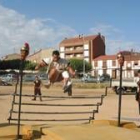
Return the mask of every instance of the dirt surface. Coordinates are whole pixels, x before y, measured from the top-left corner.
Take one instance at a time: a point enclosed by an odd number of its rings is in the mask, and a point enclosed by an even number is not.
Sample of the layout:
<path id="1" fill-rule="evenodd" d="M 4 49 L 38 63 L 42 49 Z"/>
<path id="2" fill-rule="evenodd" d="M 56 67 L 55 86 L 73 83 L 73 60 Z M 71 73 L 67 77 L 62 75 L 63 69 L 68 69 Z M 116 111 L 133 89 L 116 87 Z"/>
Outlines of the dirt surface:
<path id="1" fill-rule="evenodd" d="M 95 116 L 96 121 L 97 120 L 116 120 L 118 115 L 117 116 L 118 110 L 118 95 L 116 95 L 110 88 L 108 91 L 108 96 L 104 98 L 104 101 L 102 106 L 100 106 L 99 111 Z M 136 101 L 135 100 L 135 96 L 133 95 L 123 95 L 122 102 L 122 115 L 121 119 L 124 121 L 128 121 L 135 122 L 138 126 L 140 123 L 140 116 L 138 113 L 138 105 Z M 8 123 L 7 119 L 9 116 L 9 111 L 10 111 L 13 98 L 12 93 L 14 93 L 15 87 L 13 86 L 0 86 L 0 123 Z M 54 104 L 85 104 L 89 103 L 90 104 L 100 102 L 100 99 L 75 99 L 71 98 L 63 99 L 55 98 L 57 99 L 51 98 L 43 98 L 42 102 L 39 101 L 39 98 L 37 98 L 37 101 L 32 101 L 32 97 L 22 97 L 22 102 L 25 103 Z M 22 106 L 22 111 L 35 112 L 51 112 L 49 111 L 54 112 L 58 111 L 62 112 L 75 111 L 91 111 L 97 108 L 93 107 L 62 107 L 52 106 L 48 107 L 44 106 L 30 106 L 24 105 L 26 106 Z M 88 118 L 92 116 L 91 112 L 90 114 L 76 115 L 77 114 L 71 115 L 56 115 L 48 114 L 50 115 L 34 114 L 22 114 L 22 118 L 25 119 L 56 119 L 76 119 L 80 118 L 83 119 Z M 73 97 L 78 96 L 78 97 L 83 96 L 81 97 L 93 96 L 97 96 L 105 93 L 105 89 L 73 89 Z M 47 88 L 42 87 L 42 95 L 53 96 L 62 96 L 67 97 L 68 95 L 63 93 L 62 88 L 53 86 L 49 89 L 45 89 Z M 33 95 L 33 86 L 31 85 L 25 85 L 27 86 L 23 86 L 23 93 L 21 94 Z M 24 123 L 39 124 L 45 122 L 21 122 Z M 18 106 L 14 104 L 14 110 L 18 112 Z M 13 118 L 17 118 L 17 114 L 13 114 Z M 18 102 L 19 98 L 17 96 L 15 102 Z M 47 122 L 47 124 L 54 123 L 52 122 Z M 19 87 L 17 92 L 18 94 L 19 92 Z"/>

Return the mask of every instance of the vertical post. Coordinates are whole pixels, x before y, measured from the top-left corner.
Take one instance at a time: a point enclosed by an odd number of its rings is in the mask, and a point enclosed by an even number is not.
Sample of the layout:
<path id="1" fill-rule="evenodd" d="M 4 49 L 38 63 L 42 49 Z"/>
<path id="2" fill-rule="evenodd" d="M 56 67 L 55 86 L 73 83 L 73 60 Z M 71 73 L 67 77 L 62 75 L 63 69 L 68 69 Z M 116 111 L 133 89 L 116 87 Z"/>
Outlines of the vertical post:
<path id="1" fill-rule="evenodd" d="M 106 87 L 105 90 L 105 95 L 103 96 L 107 96 L 108 92 L 108 87 Z"/>
<path id="2" fill-rule="evenodd" d="M 112 78 L 110 78 L 110 89 L 112 86 Z"/>
<path id="3" fill-rule="evenodd" d="M 119 101 L 118 114 L 118 126 L 121 126 L 121 110 L 122 96 L 122 66 L 120 66 L 120 79 L 119 92 Z"/>
<path id="4" fill-rule="evenodd" d="M 140 114 L 140 103 L 138 103 L 139 111 L 139 116 Z"/>
<path id="5" fill-rule="evenodd" d="M 18 139 L 21 139 L 20 130 L 20 122 L 21 112 L 20 114 L 21 110 L 21 106 L 22 96 L 22 84 L 23 72 L 23 68 L 24 60 L 21 60 L 20 65 L 20 73 L 19 71 L 20 77 L 20 88 L 19 99 L 19 103 L 18 116 L 18 123 L 17 136 Z"/>
<path id="6" fill-rule="evenodd" d="M 85 75 L 85 60 L 83 58 L 83 75 Z"/>
<path id="7" fill-rule="evenodd" d="M 84 47 L 85 43 L 84 36 L 82 33 L 83 45 L 83 76 L 85 73 L 85 66 L 86 62 L 85 64 L 84 53 Z"/>
<path id="8" fill-rule="evenodd" d="M 120 53 L 118 53 L 117 57 L 120 68 L 119 67 L 120 73 L 120 79 L 119 92 L 119 97 L 118 110 L 118 125 L 120 128 L 121 124 L 121 110 L 122 96 L 122 69 L 124 62 L 124 56 Z"/>
<path id="9" fill-rule="evenodd" d="M 23 47 L 21 49 L 21 54 L 20 69 L 19 73 L 20 77 L 20 88 L 19 101 L 18 116 L 18 121 L 17 136 L 17 140 L 22 139 L 22 136 L 20 134 L 20 124 L 21 112 L 21 108 L 22 94 L 22 85 L 23 71 L 24 62 L 29 53 L 29 44 L 27 43 L 25 43 Z"/>

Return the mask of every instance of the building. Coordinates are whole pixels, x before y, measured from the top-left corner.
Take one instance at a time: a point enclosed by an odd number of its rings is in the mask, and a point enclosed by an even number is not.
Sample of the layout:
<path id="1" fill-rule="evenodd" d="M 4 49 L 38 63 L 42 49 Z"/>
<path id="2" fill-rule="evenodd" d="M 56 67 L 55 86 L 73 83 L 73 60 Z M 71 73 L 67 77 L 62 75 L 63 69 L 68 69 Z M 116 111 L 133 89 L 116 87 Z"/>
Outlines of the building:
<path id="1" fill-rule="evenodd" d="M 108 74 L 113 78 L 118 78 L 119 76 L 119 65 L 117 59 L 117 55 L 103 55 L 101 56 L 100 56 L 94 59 L 92 63 L 93 67 L 93 69 L 92 73 L 94 76 L 98 76 L 104 74 Z M 136 76 L 137 74 L 137 70 L 140 69 L 140 54 L 138 53 L 131 52 L 125 51 L 121 53 L 123 54 L 125 59 L 123 69 L 123 78 L 131 78 Z"/>
<path id="2" fill-rule="evenodd" d="M 75 58 L 82 59 L 87 61 L 91 63 L 92 63 L 93 59 L 94 59 L 99 56 L 101 55 L 105 55 L 105 37 L 100 34 L 97 35 L 83 36 L 78 35 L 80 36 L 73 38 L 69 38 L 69 39 L 67 38 L 60 42 L 59 46 L 60 54 L 61 58 L 67 58 L 65 59 Z"/>
<path id="3" fill-rule="evenodd" d="M 38 51 L 28 56 L 27 59 L 28 60 L 35 63 L 39 63 L 43 60 L 42 59 L 47 57 L 51 57 L 52 53 L 52 51 L 55 49 L 50 48 L 48 49 L 41 49 Z"/>
<path id="4" fill-rule="evenodd" d="M 2 60 L 13 60 L 20 59 L 21 58 L 20 54 L 14 53 L 12 54 L 7 55 L 3 57 L 2 56 Z"/>

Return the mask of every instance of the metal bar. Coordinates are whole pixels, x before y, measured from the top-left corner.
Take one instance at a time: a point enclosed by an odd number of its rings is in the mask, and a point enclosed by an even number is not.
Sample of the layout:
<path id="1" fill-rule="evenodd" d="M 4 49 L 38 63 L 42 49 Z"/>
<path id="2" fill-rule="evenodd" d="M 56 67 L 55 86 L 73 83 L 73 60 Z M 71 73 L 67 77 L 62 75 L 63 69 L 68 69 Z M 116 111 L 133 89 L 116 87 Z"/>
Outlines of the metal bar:
<path id="1" fill-rule="evenodd" d="M 105 90 L 105 95 L 103 96 L 107 96 L 108 91 L 108 87 L 106 87 Z"/>
<path id="2" fill-rule="evenodd" d="M 101 98 L 101 96 L 97 96 L 85 97 L 84 96 L 78 97 L 74 96 L 76 97 L 72 96 L 71 98 L 66 96 L 67 97 L 61 96 L 40 96 L 43 98 L 59 98 L 66 99 L 64 98 L 68 99 L 66 98 L 71 99 L 84 99 L 95 98 L 96 99 Z M 25 94 L 21 96 L 31 97 L 35 97 L 34 95 L 31 95 Z M 19 94 L 15 94 L 15 96 L 19 96 Z M 36 98 L 37 97 L 38 97 L 37 95 Z M 13 95 L 14 95 L 14 94 L 13 93 Z"/>
<path id="3" fill-rule="evenodd" d="M 140 116 L 140 103 L 138 102 L 139 114 Z"/>
<path id="4" fill-rule="evenodd" d="M 10 118 L 12 118 L 12 113 L 14 105 L 15 99 L 15 94 L 17 94 L 17 88 L 19 80 L 19 76 L 17 76 L 17 80 L 15 85 L 15 89 L 13 98 L 12 105 L 9 118 L 9 125 L 10 123 Z"/>
<path id="5" fill-rule="evenodd" d="M 98 106 L 98 104 L 74 104 L 76 105 L 72 104 L 43 104 L 29 103 L 21 103 L 21 105 L 28 105 L 41 106 L 64 106 L 62 107 L 69 106 L 74 106 L 72 107 L 81 106 Z M 13 104 L 17 105 L 20 104 L 16 102 Z"/>
<path id="6" fill-rule="evenodd" d="M 110 89 L 112 86 L 112 78 L 110 78 Z"/>
<path id="7" fill-rule="evenodd" d="M 103 103 L 104 96 L 101 97 L 101 101 L 100 105 L 104 104 Z"/>
<path id="8" fill-rule="evenodd" d="M 21 59 L 20 68 L 20 92 L 19 96 L 20 94 L 19 99 L 19 103 L 18 116 L 18 123 L 17 136 L 18 140 L 20 137 L 20 125 L 21 113 L 20 115 L 21 109 L 22 95 L 22 85 L 23 71 L 23 65 L 24 61 L 22 60 Z"/>
<path id="9" fill-rule="evenodd" d="M 121 126 L 121 110 L 122 96 L 122 65 L 120 65 L 120 83 L 119 90 L 120 88 L 119 93 L 119 98 L 118 111 L 118 126 Z"/>
<path id="10" fill-rule="evenodd" d="M 95 118 L 95 113 L 99 113 L 98 112 L 97 110 L 93 110 L 92 113 L 92 118 Z"/>
<path id="11" fill-rule="evenodd" d="M 77 112 L 31 112 L 25 111 L 21 111 L 21 113 L 26 114 L 89 114 L 93 112 L 93 111 Z M 12 113 L 18 113 L 18 111 L 12 111 Z"/>
<path id="12" fill-rule="evenodd" d="M 48 120 L 46 119 L 20 119 L 22 121 L 63 121 L 61 122 L 66 121 L 82 121 L 89 120 L 89 117 L 88 119 L 86 118 L 82 119 L 59 119 L 61 120 L 57 119 L 59 120 L 53 119 Z M 19 120 L 17 119 L 11 118 L 11 120 L 15 121 Z"/>

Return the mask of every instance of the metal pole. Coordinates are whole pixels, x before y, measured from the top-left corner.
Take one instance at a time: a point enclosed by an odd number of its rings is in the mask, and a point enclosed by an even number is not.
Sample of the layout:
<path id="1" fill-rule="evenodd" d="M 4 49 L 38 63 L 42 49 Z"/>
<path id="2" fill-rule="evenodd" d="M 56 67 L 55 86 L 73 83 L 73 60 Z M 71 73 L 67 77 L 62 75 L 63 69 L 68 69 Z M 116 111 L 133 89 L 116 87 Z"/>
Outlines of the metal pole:
<path id="1" fill-rule="evenodd" d="M 18 116 L 18 123 L 17 136 L 17 140 L 21 139 L 20 130 L 20 122 L 21 112 L 21 108 L 22 94 L 22 84 L 23 72 L 23 68 L 24 60 L 21 60 L 20 67 L 20 74 L 19 72 L 20 76 L 20 90 L 19 99 L 19 103 Z"/>
<path id="2" fill-rule="evenodd" d="M 138 102 L 139 114 L 140 116 L 140 103 Z"/>
<path id="3" fill-rule="evenodd" d="M 83 75 L 85 75 L 85 60 L 83 58 Z"/>
<path id="4" fill-rule="evenodd" d="M 118 114 L 118 126 L 121 126 L 121 109 L 122 95 L 122 65 L 120 65 L 120 80 L 119 93 L 119 101 Z"/>
<path id="5" fill-rule="evenodd" d="M 85 73 L 85 65 L 84 52 L 84 47 L 85 43 L 84 36 L 83 34 L 83 76 Z"/>

